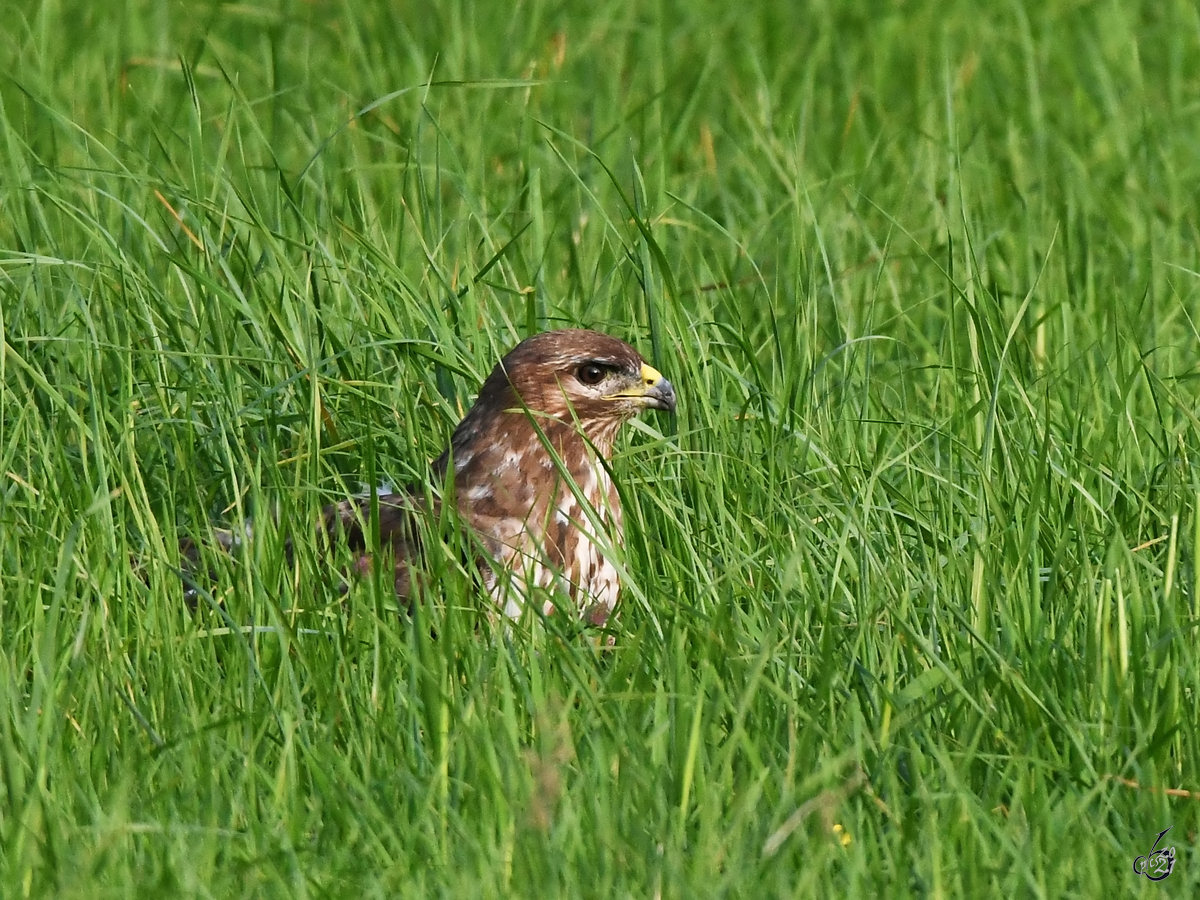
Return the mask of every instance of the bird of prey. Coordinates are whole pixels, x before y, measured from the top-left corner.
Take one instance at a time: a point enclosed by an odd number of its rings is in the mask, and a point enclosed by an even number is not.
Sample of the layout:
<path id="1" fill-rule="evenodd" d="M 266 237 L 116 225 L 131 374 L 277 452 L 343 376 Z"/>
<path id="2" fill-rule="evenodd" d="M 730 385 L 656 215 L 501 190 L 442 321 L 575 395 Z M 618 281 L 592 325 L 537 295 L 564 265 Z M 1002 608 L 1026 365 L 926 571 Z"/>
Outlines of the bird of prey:
<path id="1" fill-rule="evenodd" d="M 484 382 L 475 403 L 454 431 L 448 448 L 432 464 L 433 485 L 444 489 L 430 508 L 423 488 L 378 494 L 379 546 L 394 559 L 396 593 L 408 600 L 421 566 L 423 524 L 439 515 L 441 504 L 452 497 L 458 517 L 480 548 L 479 575 L 488 595 L 510 617 L 519 617 L 536 587 L 545 615 L 563 606 L 588 623 L 602 627 L 616 606 L 620 578 L 605 549 L 623 545 L 621 504 L 607 467 L 621 425 L 647 408 L 673 412 L 677 402 L 673 386 L 630 345 L 609 335 L 587 330 L 559 330 L 531 336 L 503 357 Z M 369 496 L 330 505 L 323 512 L 323 527 L 332 542 L 345 541 L 361 573 L 371 568 L 365 532 L 371 520 Z M 194 547 L 183 552 L 195 561 Z"/>

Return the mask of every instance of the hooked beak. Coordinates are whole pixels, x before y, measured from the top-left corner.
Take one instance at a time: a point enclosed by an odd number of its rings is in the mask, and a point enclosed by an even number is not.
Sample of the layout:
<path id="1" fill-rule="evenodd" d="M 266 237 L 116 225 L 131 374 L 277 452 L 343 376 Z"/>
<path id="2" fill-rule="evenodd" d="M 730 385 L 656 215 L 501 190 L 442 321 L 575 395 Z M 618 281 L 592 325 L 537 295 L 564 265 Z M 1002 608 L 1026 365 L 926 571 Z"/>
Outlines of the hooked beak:
<path id="1" fill-rule="evenodd" d="M 653 367 L 644 363 L 640 371 L 641 384 L 613 396 L 639 400 L 644 407 L 673 413 L 676 408 L 676 396 L 673 386 Z"/>
<path id="2" fill-rule="evenodd" d="M 644 396 L 648 402 L 648 406 L 671 413 L 675 412 L 677 403 L 674 389 L 671 383 L 663 377 L 661 373 L 647 364 L 642 364 L 641 375 L 645 389 Z"/>

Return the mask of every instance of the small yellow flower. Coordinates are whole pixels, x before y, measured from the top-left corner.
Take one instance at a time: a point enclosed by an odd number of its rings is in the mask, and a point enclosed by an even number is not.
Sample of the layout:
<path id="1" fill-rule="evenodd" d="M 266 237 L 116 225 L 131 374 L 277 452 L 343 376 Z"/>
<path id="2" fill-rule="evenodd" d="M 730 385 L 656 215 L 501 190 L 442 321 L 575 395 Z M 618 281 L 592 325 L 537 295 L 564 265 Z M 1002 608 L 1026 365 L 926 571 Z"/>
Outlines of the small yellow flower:
<path id="1" fill-rule="evenodd" d="M 836 823 L 832 826 L 832 830 L 837 837 L 841 846 L 846 847 L 850 845 L 852 841 L 852 836 L 840 823 Z"/>

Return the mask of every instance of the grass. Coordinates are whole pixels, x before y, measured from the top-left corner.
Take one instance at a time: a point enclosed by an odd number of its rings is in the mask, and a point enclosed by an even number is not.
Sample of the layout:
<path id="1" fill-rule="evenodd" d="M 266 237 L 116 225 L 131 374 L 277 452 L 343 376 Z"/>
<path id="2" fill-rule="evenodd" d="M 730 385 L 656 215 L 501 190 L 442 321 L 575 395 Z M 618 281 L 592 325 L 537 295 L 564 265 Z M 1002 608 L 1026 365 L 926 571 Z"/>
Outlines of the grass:
<path id="1" fill-rule="evenodd" d="M 1200 294 L 1200 19 L 1190 3 L 816 3 L 743 8 L 710 2 L 472 4 L 119 4 L 5 4 L 0 104 L 0 894 L 4 896 L 1071 896 L 1187 894 L 1198 886 L 1200 530 L 1196 309 Z M 449 553 L 431 561 L 442 585 L 413 624 L 398 616 L 386 584 L 361 582 L 343 598 L 312 541 L 288 564 L 273 519 L 310 522 L 320 506 L 374 480 L 419 481 L 494 360 L 526 333 L 573 323 L 632 338 L 679 389 L 678 419 L 646 418 L 614 462 L 628 518 L 627 576 L 614 651 L 562 621 L 493 630 Z M 177 539 L 254 513 L 259 527 L 244 560 L 214 562 L 222 608 L 187 609 L 177 575 Z M 1179 862 L 1159 886 L 1131 871 L 1168 824 Z"/>

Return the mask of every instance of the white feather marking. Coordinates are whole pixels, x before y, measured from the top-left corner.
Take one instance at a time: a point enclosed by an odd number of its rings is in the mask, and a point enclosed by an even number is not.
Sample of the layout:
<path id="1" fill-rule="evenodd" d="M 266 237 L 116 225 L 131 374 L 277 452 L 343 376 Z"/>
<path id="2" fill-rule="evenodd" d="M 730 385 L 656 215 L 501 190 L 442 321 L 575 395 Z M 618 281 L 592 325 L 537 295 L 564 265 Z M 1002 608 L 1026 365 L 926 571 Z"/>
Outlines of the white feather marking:
<path id="1" fill-rule="evenodd" d="M 468 500 L 473 501 L 477 501 L 489 498 L 493 495 L 492 489 L 490 485 L 485 484 L 474 486 L 468 490 L 466 495 Z"/>
<path id="2" fill-rule="evenodd" d="M 247 518 L 243 521 L 241 529 L 232 528 L 226 532 L 228 535 L 228 546 L 230 550 L 237 549 L 245 544 L 249 544 L 253 538 L 253 519 Z"/>
<path id="3" fill-rule="evenodd" d="M 395 488 L 390 482 L 382 481 L 375 487 L 375 494 L 382 495 L 395 493 Z M 354 496 L 356 497 L 365 498 L 370 496 L 372 492 L 370 486 L 364 483 L 360 482 L 358 491 Z"/>
<path id="4" fill-rule="evenodd" d="M 497 468 L 496 475 L 518 467 L 522 459 L 522 455 L 509 449 L 505 453 L 500 465 Z"/>

